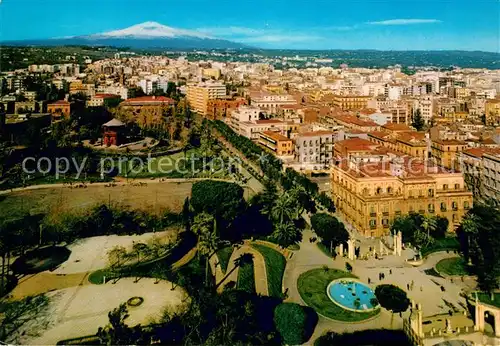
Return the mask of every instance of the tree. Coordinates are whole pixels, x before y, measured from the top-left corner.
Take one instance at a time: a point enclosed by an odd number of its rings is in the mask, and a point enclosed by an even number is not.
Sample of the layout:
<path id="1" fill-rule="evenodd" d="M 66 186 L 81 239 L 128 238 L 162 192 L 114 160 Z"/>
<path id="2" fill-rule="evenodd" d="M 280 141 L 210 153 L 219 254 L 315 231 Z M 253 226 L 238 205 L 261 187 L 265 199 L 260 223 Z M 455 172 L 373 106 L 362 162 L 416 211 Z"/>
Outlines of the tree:
<path id="1" fill-rule="evenodd" d="M 211 257 L 215 254 L 218 249 L 220 244 L 220 240 L 216 233 L 216 219 L 211 215 L 207 213 L 202 213 L 195 216 L 192 226 L 192 230 L 198 237 L 198 253 L 206 258 L 205 269 L 205 282 L 207 286 L 209 282 L 208 280 L 209 270 L 209 261 Z"/>
<path id="2" fill-rule="evenodd" d="M 333 252 L 333 248 L 345 242 L 349 239 L 349 234 L 345 228 L 344 224 L 334 217 L 324 213 L 316 213 L 311 218 L 311 224 L 313 229 L 317 235 L 321 238 L 323 242 L 329 244 L 331 254 Z"/>
<path id="3" fill-rule="evenodd" d="M 417 131 L 421 131 L 425 125 L 425 122 L 421 115 L 421 113 L 420 109 L 417 109 L 414 114 L 413 119 L 412 125 Z"/>
<path id="4" fill-rule="evenodd" d="M 106 327 L 99 327 L 97 335 L 103 345 L 130 345 L 145 344 L 145 335 L 138 324 L 136 327 L 130 328 L 124 321 L 129 317 L 128 310 L 125 303 L 122 303 L 119 307 L 114 309 L 108 313 L 109 323 Z"/>
<path id="5" fill-rule="evenodd" d="M 312 313 L 306 308 L 294 303 L 282 303 L 275 308 L 274 313 L 274 320 L 276 327 L 286 345 L 299 345 L 305 343 L 311 336 L 318 319 L 317 315 L 313 309 Z"/>
<path id="6" fill-rule="evenodd" d="M 284 224 L 282 223 L 293 221 L 296 217 L 298 213 L 297 206 L 294 201 L 288 193 L 282 193 L 278 198 L 272 206 L 271 211 L 271 217 L 275 223 Z"/>
<path id="7" fill-rule="evenodd" d="M 497 207 L 492 205 L 476 204 L 468 213 L 463 220 L 458 232 L 461 242 L 462 253 L 472 261 L 472 268 L 478 277 L 478 284 L 480 288 L 485 291 L 491 292 L 498 287 L 498 278 L 500 275 L 500 234 L 497 229 L 500 229 L 500 213 Z"/>
<path id="8" fill-rule="evenodd" d="M 425 215 L 422 222 L 421 226 L 422 230 L 426 233 L 425 242 L 425 246 L 427 246 L 431 243 L 433 242 L 433 238 L 431 237 L 431 233 L 435 231 L 437 228 L 437 223 L 435 218 L 427 215 Z"/>
<path id="9" fill-rule="evenodd" d="M 127 256 L 127 252 L 125 248 L 122 246 L 116 246 L 114 247 L 108 251 L 108 260 L 112 268 L 118 268 L 122 265 L 122 261 L 124 261 Z"/>
<path id="10" fill-rule="evenodd" d="M 405 291 L 398 287 L 390 284 L 384 284 L 376 287 L 375 291 L 375 295 L 378 301 L 382 307 L 392 312 L 391 323 L 392 327 L 392 320 L 394 313 L 404 312 L 408 309 L 410 302 Z"/>
<path id="11" fill-rule="evenodd" d="M 301 234 L 300 230 L 292 223 L 290 222 L 286 222 L 282 223 L 275 224 L 275 228 L 271 236 L 277 243 L 283 247 L 287 247 L 291 245 L 296 244 L 299 240 L 300 242 Z"/>
<path id="12" fill-rule="evenodd" d="M 221 229 L 223 229 L 236 218 L 236 216 L 244 210 L 245 204 L 243 197 L 243 191 L 242 187 L 236 184 L 219 181 L 207 180 L 194 183 L 191 192 L 191 200 L 190 200 L 194 213 L 198 213 L 205 212 L 214 216 L 217 222 L 221 223 Z"/>

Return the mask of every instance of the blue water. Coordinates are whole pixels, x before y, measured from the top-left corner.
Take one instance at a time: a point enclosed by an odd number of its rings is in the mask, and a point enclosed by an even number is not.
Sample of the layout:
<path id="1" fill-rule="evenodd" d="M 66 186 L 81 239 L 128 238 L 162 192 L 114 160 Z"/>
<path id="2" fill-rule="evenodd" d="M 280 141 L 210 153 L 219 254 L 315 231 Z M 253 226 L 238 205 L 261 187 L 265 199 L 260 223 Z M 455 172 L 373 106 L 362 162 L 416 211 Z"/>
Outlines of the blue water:
<path id="1" fill-rule="evenodd" d="M 370 301 L 372 298 L 376 298 L 372 289 L 365 285 L 361 283 L 354 281 L 343 280 L 343 282 L 337 282 L 329 286 L 329 292 L 330 298 L 339 304 L 350 309 L 362 311 L 372 309 L 375 307 Z M 355 306 L 355 301 L 359 298 L 359 306 Z"/>

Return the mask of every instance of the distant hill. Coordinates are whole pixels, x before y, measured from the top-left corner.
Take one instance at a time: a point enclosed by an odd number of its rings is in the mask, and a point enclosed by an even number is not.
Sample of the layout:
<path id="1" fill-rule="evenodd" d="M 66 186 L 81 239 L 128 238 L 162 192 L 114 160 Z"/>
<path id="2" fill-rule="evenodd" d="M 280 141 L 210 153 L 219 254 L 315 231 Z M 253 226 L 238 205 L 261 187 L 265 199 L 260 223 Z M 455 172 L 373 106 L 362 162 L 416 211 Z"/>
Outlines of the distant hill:
<path id="1" fill-rule="evenodd" d="M 127 47 L 138 49 L 167 48 L 176 49 L 232 49 L 247 48 L 249 47 L 239 43 L 216 38 L 194 31 L 172 28 L 156 22 L 146 22 L 123 29 L 103 33 L 81 36 L 74 36 L 59 38 L 32 40 L 25 40 L 4 42 L 3 45 L 20 46 L 32 45 L 41 46 L 57 46 L 80 45 Z"/>

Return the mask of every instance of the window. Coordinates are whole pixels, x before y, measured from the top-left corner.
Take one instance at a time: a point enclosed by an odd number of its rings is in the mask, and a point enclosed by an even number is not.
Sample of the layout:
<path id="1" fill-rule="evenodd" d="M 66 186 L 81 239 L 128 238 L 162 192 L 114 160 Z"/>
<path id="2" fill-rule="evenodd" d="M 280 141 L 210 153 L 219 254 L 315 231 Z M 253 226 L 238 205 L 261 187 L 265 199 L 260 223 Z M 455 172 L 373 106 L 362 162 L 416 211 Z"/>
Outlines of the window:
<path id="1" fill-rule="evenodd" d="M 366 188 L 365 187 L 362 191 L 362 193 L 365 197 L 366 196 L 369 194 L 369 190 Z"/>
<path id="2" fill-rule="evenodd" d="M 465 201 L 464 204 L 464 209 L 468 210 L 469 208 L 470 210 L 470 206 L 468 201 Z"/>
<path id="3" fill-rule="evenodd" d="M 371 220 L 369 221 L 370 227 L 375 228 L 376 226 L 376 220 Z"/>
<path id="4" fill-rule="evenodd" d="M 379 195 L 382 193 L 382 188 L 378 187 L 376 191 L 376 194 Z"/>
<path id="5" fill-rule="evenodd" d="M 457 222 L 458 218 L 456 214 L 453 214 L 452 216 L 452 220 L 453 222 Z"/>
<path id="6" fill-rule="evenodd" d="M 428 196 L 430 197 L 434 197 L 434 190 L 433 189 L 429 189 L 428 192 Z"/>
<path id="7" fill-rule="evenodd" d="M 387 193 L 390 194 L 394 193 L 393 192 L 393 191 L 392 187 L 388 187 L 387 189 Z"/>
<path id="8" fill-rule="evenodd" d="M 434 213 L 435 209 L 434 208 L 434 204 L 429 204 L 428 206 L 428 210 L 430 213 Z"/>
<path id="9" fill-rule="evenodd" d="M 387 228 L 389 225 L 389 220 L 387 219 L 382 219 L 382 226 L 383 224 L 384 228 Z"/>
<path id="10" fill-rule="evenodd" d="M 460 188 L 460 184 L 455 184 L 455 190 L 459 190 Z"/>
<path id="11" fill-rule="evenodd" d="M 443 190 L 448 190 L 448 185 L 446 184 L 443 185 Z"/>
<path id="12" fill-rule="evenodd" d="M 458 210 L 458 206 L 457 202 L 453 201 L 455 202 L 452 202 L 452 208 L 454 211 Z"/>
<path id="13" fill-rule="evenodd" d="M 441 211 L 445 212 L 447 210 L 446 205 L 446 203 L 442 202 L 444 203 L 441 203 L 440 207 Z"/>

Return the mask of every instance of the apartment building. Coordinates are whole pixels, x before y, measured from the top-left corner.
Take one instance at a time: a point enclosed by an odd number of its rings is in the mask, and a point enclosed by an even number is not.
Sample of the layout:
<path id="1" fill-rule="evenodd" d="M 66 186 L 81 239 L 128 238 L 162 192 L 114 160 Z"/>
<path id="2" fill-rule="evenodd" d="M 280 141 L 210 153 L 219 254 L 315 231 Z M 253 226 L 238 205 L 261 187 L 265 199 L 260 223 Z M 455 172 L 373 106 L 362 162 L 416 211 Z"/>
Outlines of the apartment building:
<path id="1" fill-rule="evenodd" d="M 367 108 L 368 102 L 371 98 L 370 96 L 358 96 L 350 95 L 346 96 L 340 95 L 333 95 L 331 99 L 331 105 L 339 108 L 343 110 L 357 110 Z"/>
<path id="2" fill-rule="evenodd" d="M 431 157 L 435 160 L 437 165 L 445 167 L 449 169 L 453 169 L 457 167 L 458 153 L 462 152 L 463 150 L 468 148 L 468 144 L 463 141 L 457 140 L 446 140 L 439 139 L 431 141 Z"/>
<path id="3" fill-rule="evenodd" d="M 469 148 L 458 154 L 457 166 L 463 174 L 465 183 L 474 196 L 476 200 L 484 201 L 491 197 L 491 188 L 488 196 L 486 193 L 486 172 L 489 178 L 488 185 L 494 187 L 495 185 L 500 189 L 500 184 L 495 181 L 496 174 L 493 174 L 495 165 L 493 161 L 500 155 L 500 148 L 495 148 L 482 147 L 480 148 Z M 486 156 L 488 156 L 488 173 L 485 168 Z M 499 196 L 495 196 L 498 198 L 492 197 L 500 202 Z M 492 156 L 494 159 L 490 160 Z"/>
<path id="4" fill-rule="evenodd" d="M 52 114 L 52 116 L 57 118 L 59 117 L 63 117 L 67 118 L 70 116 L 71 110 L 71 103 L 67 101 L 63 100 L 59 100 L 54 102 L 47 105 L 47 112 Z"/>
<path id="5" fill-rule="evenodd" d="M 128 119 L 137 123 L 142 126 L 147 125 L 159 124 L 163 123 L 166 110 L 175 105 L 175 101 L 170 98 L 162 96 L 145 96 L 141 97 L 128 99 L 119 104 L 121 110 Z"/>
<path id="6" fill-rule="evenodd" d="M 500 148 L 480 147 L 482 148 L 472 148 L 465 150 L 459 154 L 458 164 L 463 174 L 468 188 L 473 194 L 476 200 L 485 201 L 492 200 L 499 204 L 500 200 Z"/>
<path id="7" fill-rule="evenodd" d="M 378 144 L 395 152 L 423 159 L 428 158 L 428 144 L 425 133 L 421 132 L 411 131 L 391 132 L 384 129 L 381 131 L 377 131 L 368 133 L 368 139 L 372 142 Z"/>
<path id="8" fill-rule="evenodd" d="M 276 132 L 281 134 L 285 136 L 290 125 L 285 122 L 278 120 L 271 119 L 269 120 L 258 120 L 254 122 L 241 122 L 239 126 L 239 134 L 248 138 L 252 140 L 259 140 L 261 132 L 269 131 Z"/>
<path id="9" fill-rule="evenodd" d="M 484 191 L 486 200 L 492 200 L 496 202 L 500 202 L 500 153 L 491 153 L 483 155 L 484 177 Z"/>
<path id="10" fill-rule="evenodd" d="M 205 82 L 194 85 L 187 85 L 187 99 L 190 106 L 192 110 L 203 116 L 206 116 L 208 111 L 208 104 L 209 100 L 220 99 L 226 98 L 226 85 L 222 83 L 218 82 L 208 81 L 210 82 Z"/>
<path id="11" fill-rule="evenodd" d="M 293 158 L 294 152 L 294 145 L 293 140 L 276 132 L 268 131 L 263 131 L 260 135 L 258 142 L 263 146 L 271 150 L 279 157 L 287 158 L 288 157 Z"/>
<path id="12" fill-rule="evenodd" d="M 283 106 L 295 105 L 298 103 L 293 96 L 288 94 L 278 94 L 263 92 L 259 92 L 255 93 L 251 93 L 251 105 L 261 108 L 265 112 L 269 114 L 277 114 L 279 108 Z"/>
<path id="13" fill-rule="evenodd" d="M 207 111 L 206 118 L 213 120 L 220 120 L 230 116 L 231 112 L 237 109 L 241 106 L 246 104 L 246 99 L 242 98 L 236 98 L 234 99 L 213 99 L 208 101 L 207 107 Z"/>
<path id="14" fill-rule="evenodd" d="M 231 128 L 237 133 L 240 133 L 240 124 L 244 122 L 250 123 L 254 123 L 259 120 L 261 110 L 259 107 L 253 106 L 242 105 L 236 109 L 231 111 L 230 118 L 225 120 Z"/>
<path id="15" fill-rule="evenodd" d="M 333 157 L 333 150 L 336 134 L 331 131 L 314 131 L 298 134 L 295 138 L 295 160 L 300 163 L 305 163 L 320 164 L 323 166 L 328 166 L 331 164 Z"/>
<path id="16" fill-rule="evenodd" d="M 96 94 L 93 96 L 88 100 L 86 102 L 87 107 L 106 107 L 112 105 L 117 105 L 121 99 L 122 98 L 118 95 L 110 94 Z"/>
<path id="17" fill-rule="evenodd" d="M 486 100 L 485 105 L 485 109 L 486 123 L 489 125 L 499 125 L 500 123 L 500 98 L 496 99 L 490 99 Z"/>
<path id="18" fill-rule="evenodd" d="M 380 126 L 376 123 L 370 120 L 362 120 L 356 116 L 346 115 L 339 115 L 332 118 L 336 125 L 344 126 L 344 127 L 352 130 L 356 130 L 364 132 L 377 131 L 380 129 Z"/>
<path id="19" fill-rule="evenodd" d="M 472 206 L 472 193 L 467 190 L 462 175 L 458 173 L 453 173 L 439 166 L 431 166 L 428 162 L 411 160 L 404 158 L 398 157 L 389 162 L 363 162 L 343 161 L 331 167 L 331 177 L 332 195 L 338 211 L 361 234 L 367 237 L 378 237 L 389 234 L 390 225 L 396 217 L 414 212 L 424 215 L 438 215 L 449 219 L 449 232 L 453 231 L 463 216 Z"/>

